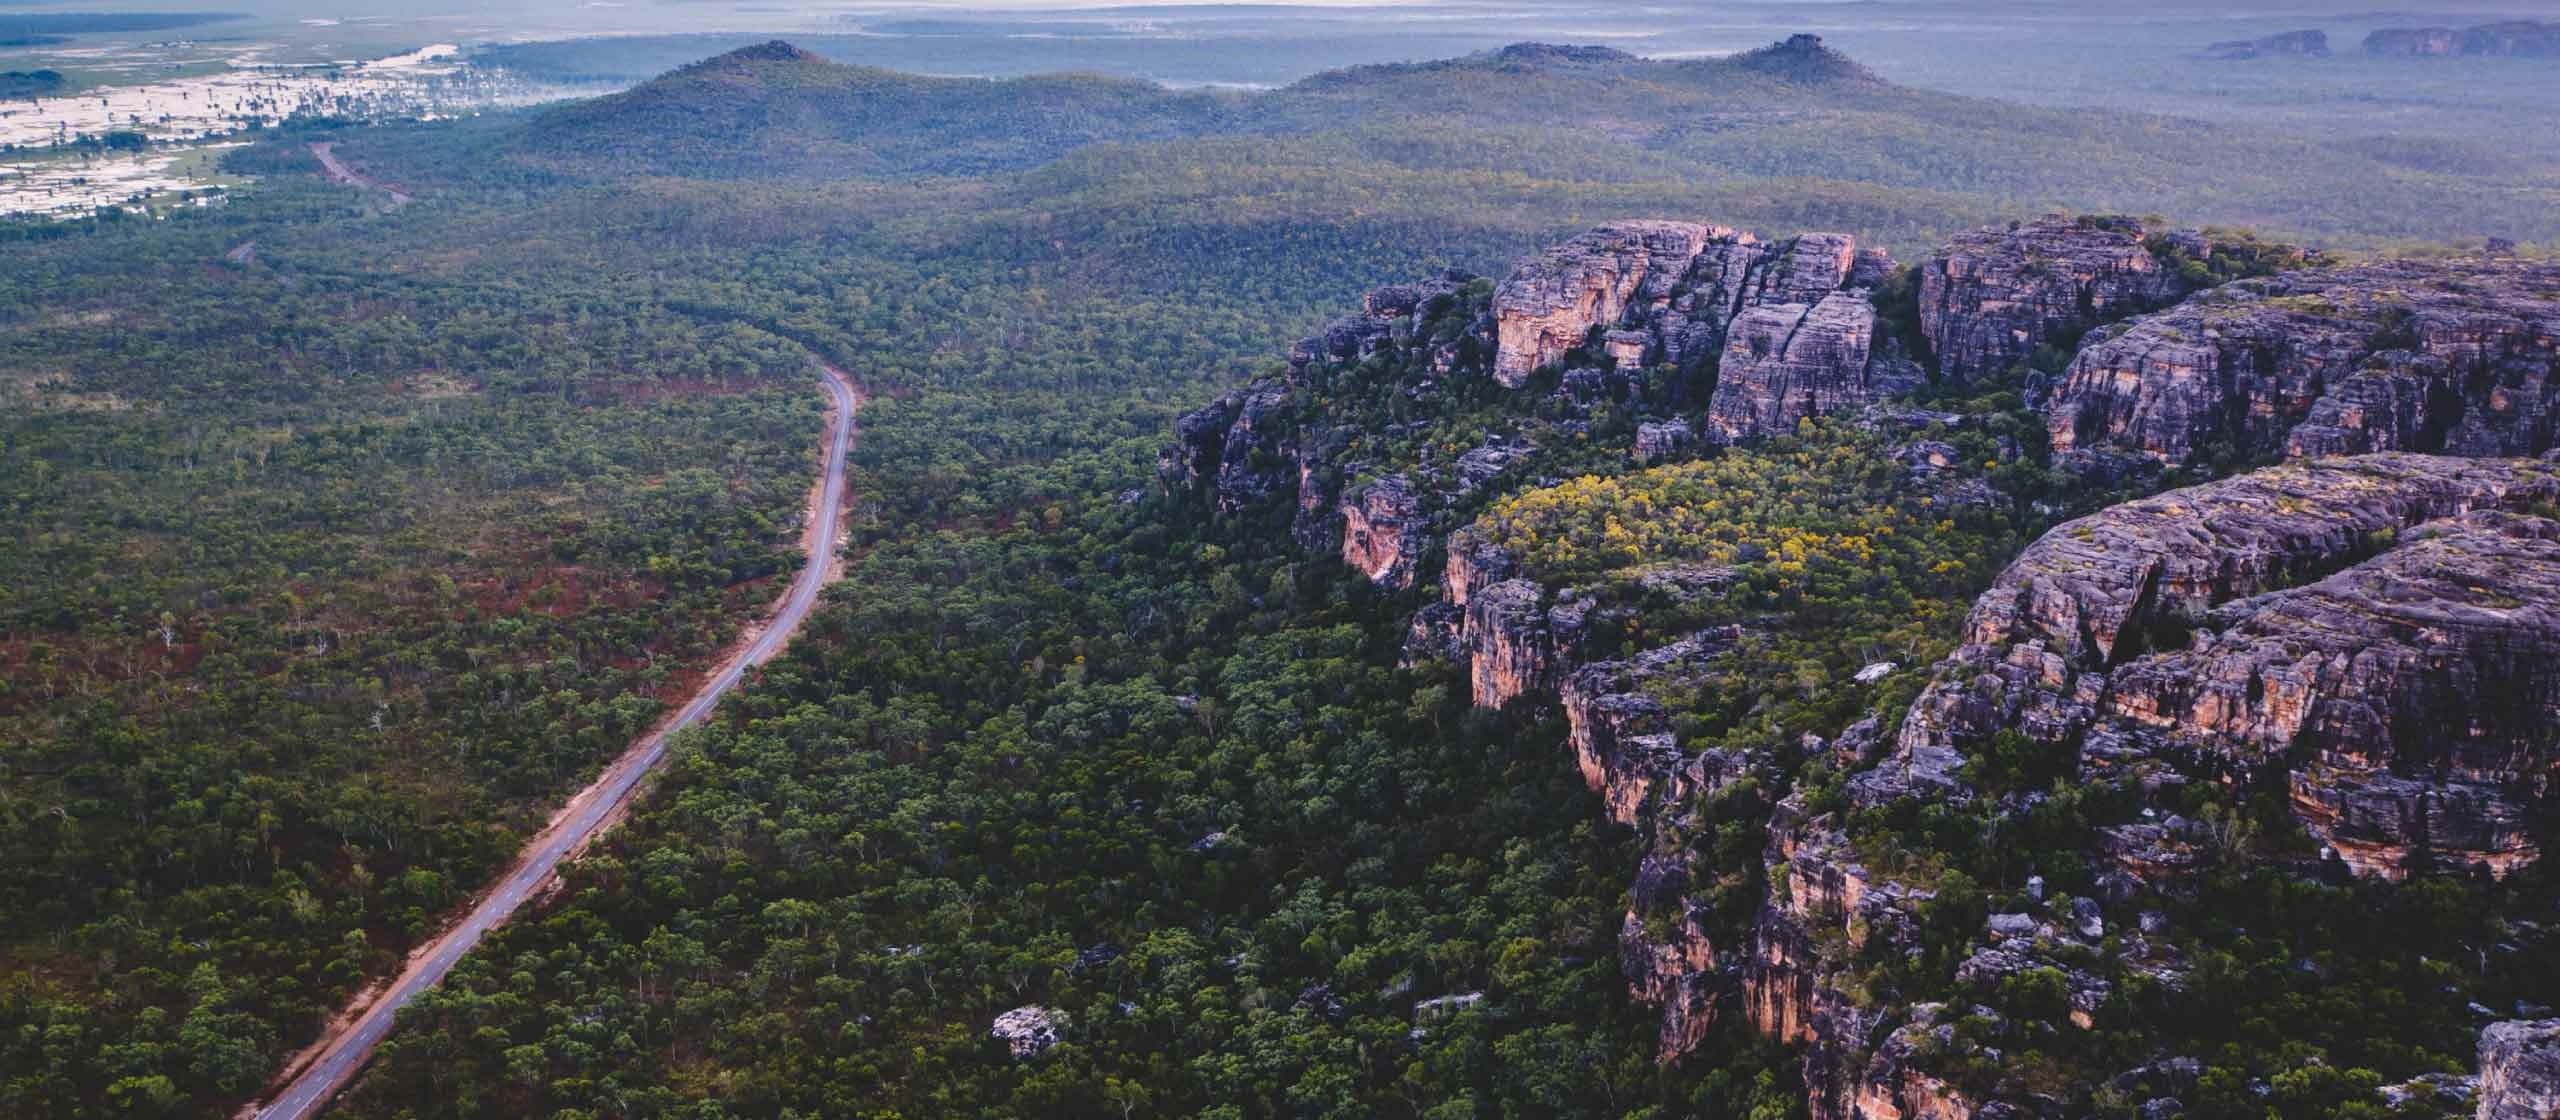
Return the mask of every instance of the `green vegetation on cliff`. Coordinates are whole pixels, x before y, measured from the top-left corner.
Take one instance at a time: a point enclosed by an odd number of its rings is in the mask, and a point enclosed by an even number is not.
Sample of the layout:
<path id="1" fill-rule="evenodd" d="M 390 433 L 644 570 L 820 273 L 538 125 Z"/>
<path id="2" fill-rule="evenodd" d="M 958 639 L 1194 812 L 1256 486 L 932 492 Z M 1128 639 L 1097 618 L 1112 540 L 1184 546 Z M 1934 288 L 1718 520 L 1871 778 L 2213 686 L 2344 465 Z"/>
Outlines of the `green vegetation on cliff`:
<path id="1" fill-rule="evenodd" d="M 995 84 L 851 71 L 772 50 L 712 61 L 612 99 L 467 121 L 272 135 L 232 160 L 259 188 L 167 221 L 8 226 L 0 298 L 0 668 L 0 1115 L 227 1115 L 359 986 L 379 977 L 768 597 L 807 482 L 817 420 L 808 363 L 828 358 L 868 387 L 850 573 L 799 643 L 696 736 L 626 826 L 412 1012 L 343 1107 L 349 1115 L 1773 1116 L 1801 1107 L 1793 1057 L 1726 1031 L 1685 1063 L 1654 1064 L 1654 1014 L 1627 999 L 1615 951 L 1633 845 L 1604 826 L 1550 722 L 1476 714 L 1447 667 L 1395 668 L 1419 591 L 1390 595 L 1287 543 L 1286 510 L 1219 517 L 1153 488 L 1165 425 L 1376 284 L 1457 265 L 1488 274 L 1563 231 L 1624 214 L 1679 214 L 1774 230 L 1838 227 L 1902 248 L 2049 203 L 2244 215 L 2367 239 L 2445 233 L 2420 195 L 2539 229 L 2531 202 L 2411 171 L 2372 180 L 2359 156 L 2176 123 L 2005 108 L 1889 87 L 1787 55 L 1681 65 L 1537 54 L 1339 72 L 1266 97 L 1172 93 L 1077 77 Z M 1824 731 L 1911 688 L 1843 684 L 1862 658 L 1926 661 L 2030 517 L 2016 508 L 1938 516 L 1861 507 L 1891 473 L 1871 436 L 1820 426 L 1795 442 L 1620 478 L 1631 418 L 1609 416 L 1538 469 L 1594 479 L 1518 498 L 1500 514 L 1542 571 L 1579 581 L 1678 559 L 1739 564 L 1751 594 L 1705 610 L 1798 609 L 1826 625 L 1769 632 L 1692 713 L 1735 740 Z M 1416 407 L 1391 361 L 1312 388 L 1299 404 L 1417 427 L 1363 438 L 1381 455 L 1456 443 L 1502 406 L 1486 393 Z M 1952 434 L 1961 473 L 2040 494 L 2035 448 L 2002 455 L 2017 399 L 1987 390 Z M 1062 1013 L 1066 1042 L 1030 1063 L 985 1037 L 994 1014 L 1034 1002 Z M 305 143 L 317 139 L 417 200 L 396 210 L 317 180 Z M 1489 294 L 1477 283 L 1425 325 L 1459 331 Z"/>

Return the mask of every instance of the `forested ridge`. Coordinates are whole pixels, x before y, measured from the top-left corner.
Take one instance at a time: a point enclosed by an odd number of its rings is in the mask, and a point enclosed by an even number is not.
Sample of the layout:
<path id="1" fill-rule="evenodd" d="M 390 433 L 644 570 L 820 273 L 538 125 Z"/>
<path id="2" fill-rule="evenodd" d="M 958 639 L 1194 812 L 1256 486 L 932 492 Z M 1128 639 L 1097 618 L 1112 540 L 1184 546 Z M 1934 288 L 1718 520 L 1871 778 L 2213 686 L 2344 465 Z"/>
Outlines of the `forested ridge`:
<path id="1" fill-rule="evenodd" d="M 2158 208 L 2379 243 L 2471 234 L 2482 216 L 2544 238 L 2534 198 L 2228 130 L 2002 109 L 1763 60 L 1670 66 L 1532 54 L 1328 75 L 1261 102 L 1079 79 L 1038 80 L 1041 98 L 750 52 L 599 102 L 423 125 L 296 124 L 231 157 L 258 185 L 221 208 L 0 230 L 0 623 L 0 1115 L 221 1115 L 250 1097 L 354 990 L 385 973 L 770 598 L 788 559 L 822 414 L 810 367 L 823 357 L 867 386 L 848 574 L 797 643 L 695 735 L 629 821 L 410 1014 L 340 1109 L 358 1115 L 1793 1115 L 1805 1100 L 1785 1051 L 1731 1032 L 1676 1066 L 1654 1063 L 1654 1015 L 1627 999 L 1615 953 L 1633 844 L 1604 823 L 1549 719 L 1477 714 L 1447 666 L 1398 666 L 1417 591 L 1391 595 L 1294 546 L 1272 516 L 1218 517 L 1154 473 L 1173 416 L 1256 371 L 1375 284 L 1458 266 L 1489 275 L 1568 230 L 1627 214 L 1680 214 L 1772 229 L 1841 228 L 1900 247 L 2051 205 Z M 1909 696 L 1841 684 L 1878 650 L 1934 657 L 1975 589 L 2042 514 L 1904 526 L 1881 551 L 1858 511 L 1803 507 L 1791 487 L 1859 495 L 1867 446 L 1839 431 L 1657 477 L 1620 480 L 1626 426 L 1604 430 L 1559 484 L 1497 511 L 1577 579 L 1775 524 L 1803 532 L 1764 589 L 1839 626 L 1778 634 L 1699 717 L 1736 736 L 1794 735 Z M 1703 486 L 1737 503 L 1670 539 L 1612 540 L 1599 502 L 1691 502 Z M 1062 1013 L 1065 1044 L 1027 1064 L 985 1035 L 994 1013 L 1035 1001 Z M 309 142 L 416 196 L 406 207 L 318 181 Z M 846 90 L 887 99 L 869 116 L 825 112 Z M 1618 135 L 1612 119 L 1690 122 L 1675 134 Z M 1954 405 L 2016 423 L 1996 390 Z M 792 113 L 740 113 L 752 98 L 797 99 Z"/>

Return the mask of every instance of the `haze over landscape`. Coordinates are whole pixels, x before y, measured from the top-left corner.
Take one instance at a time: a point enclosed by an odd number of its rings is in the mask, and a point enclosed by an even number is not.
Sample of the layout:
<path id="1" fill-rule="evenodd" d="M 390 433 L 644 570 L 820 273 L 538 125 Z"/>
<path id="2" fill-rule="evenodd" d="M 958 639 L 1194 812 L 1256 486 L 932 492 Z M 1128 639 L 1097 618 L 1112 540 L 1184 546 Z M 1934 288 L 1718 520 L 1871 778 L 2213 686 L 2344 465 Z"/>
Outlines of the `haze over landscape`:
<path id="1" fill-rule="evenodd" d="M 2560 23 L 2543 3 L 1840 0 L 1719 3 L 770 4 L 745 0 L 0 4 L 0 901 L 0 1117 L 1727 1117 L 1890 1120 L 2560 1117 L 2560 607 Z"/>

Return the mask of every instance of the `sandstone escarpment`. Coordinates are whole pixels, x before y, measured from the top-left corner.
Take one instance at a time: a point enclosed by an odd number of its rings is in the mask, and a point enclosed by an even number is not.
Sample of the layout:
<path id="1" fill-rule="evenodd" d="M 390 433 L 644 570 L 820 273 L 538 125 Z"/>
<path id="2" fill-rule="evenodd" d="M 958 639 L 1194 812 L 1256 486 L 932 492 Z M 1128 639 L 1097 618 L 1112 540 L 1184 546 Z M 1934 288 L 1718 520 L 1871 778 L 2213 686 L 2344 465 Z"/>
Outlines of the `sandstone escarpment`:
<path id="1" fill-rule="evenodd" d="M 1755 306 L 1733 319 L 1721 361 L 1719 380 L 1707 417 L 1708 431 L 1725 443 L 1794 430 L 1796 422 L 1917 388 L 1924 378 L 1917 366 L 1902 361 L 1875 361 L 1875 309 L 1865 291 L 1835 291 L 1813 304 L 1781 303 Z"/>
<path id="2" fill-rule="evenodd" d="M 1711 662 L 1731 652 L 1743 634 L 1737 626 L 1692 634 L 1625 660 L 1589 665 L 1566 674 L 1558 689 L 1578 767 L 1589 787 L 1604 797 L 1611 818 L 1622 825 L 1637 826 L 1656 798 L 1676 803 L 1713 784 L 1728 762 L 1703 754 L 1692 757 L 1679 746 L 1666 708 L 1645 690 L 1659 681 L 1675 681 L 1704 672 Z"/>
<path id="3" fill-rule="evenodd" d="M 2539 463 L 2390 454 L 2300 463 L 2122 505 L 2057 529 L 2031 546 L 1975 605 L 1967 641 L 1913 706 L 1893 759 L 1851 783 L 1870 804 L 1925 790 L 1961 796 L 1960 766 L 1996 732 L 2013 731 L 2044 748 L 2077 756 L 2084 772 L 2155 767 L 2199 777 L 2284 774 L 2298 818 L 2354 871 L 2395 876 L 2432 863 L 2503 873 L 2534 859 L 2539 844 L 2523 824 L 2553 793 L 2552 727 L 2560 726 L 2560 672 L 2547 668 L 2560 645 L 2560 527 L 2540 517 L 2508 515 L 2560 498 L 2560 471 Z"/>
<path id="4" fill-rule="evenodd" d="M 1961 236 L 1919 267 L 1919 325 L 1937 358 L 1940 376 L 1963 383 L 2000 370 L 2033 355 L 2039 347 L 2076 338 L 2092 327 L 2167 304 L 2190 293 L 2194 287 L 2147 245 L 2147 231 L 2132 220 L 2052 216 L 2011 229 L 1982 231 Z M 2207 256 L 2211 247 L 2199 235 L 2179 235 L 2191 256 Z"/>
<path id="5" fill-rule="evenodd" d="M 1436 444 L 1404 440 L 1402 431 L 1347 423 L 1312 402 L 1345 389 L 1345 379 L 1385 378 L 1388 383 L 1358 386 L 1428 403 L 1455 377 L 1483 376 L 1492 352 L 1492 323 L 1479 288 L 1470 289 L 1473 304 L 1459 297 L 1471 278 L 1454 271 L 1423 282 L 1391 286 L 1368 293 L 1361 311 L 1292 346 L 1286 372 L 1261 378 L 1175 421 L 1176 442 L 1160 456 L 1159 471 L 1169 490 L 1206 493 L 1220 513 L 1235 514 L 1294 494 L 1291 536 L 1308 551 L 1335 553 L 1378 587 L 1411 587 L 1424 560 L 1437 548 L 1441 511 L 1492 482 L 1538 449 L 1525 432 L 1547 423 L 1525 411 L 1514 427 L 1488 432 L 1480 444 L 1453 456 Z"/>
<path id="6" fill-rule="evenodd" d="M 1553 248 L 1521 265 L 1500 287 L 1495 300 L 1499 348 L 1493 375 L 1504 387 L 1519 388 L 1534 373 L 1584 344 L 1593 328 L 1618 325 L 1631 308 L 1665 307 L 1693 264 L 1711 243 L 1738 244 L 1739 235 L 1728 229 L 1689 222 L 1639 221 L 1600 227 Z"/>
<path id="7" fill-rule="evenodd" d="M 2175 747 L 2223 754 L 2255 767 L 2290 753 L 2300 758 L 2290 780 L 2297 817 L 2356 871 L 2397 878 L 2422 854 L 2456 867 L 2480 867 L 2500 876 L 2535 859 L 2539 849 L 2526 823 L 2527 805 L 2548 795 L 2553 778 L 2552 729 L 2560 726 L 2560 524 L 2537 517 L 2479 512 L 2419 526 L 2411 541 L 2313 584 L 2222 605 L 2207 622 L 2211 640 L 2134 662 L 2115 675 L 2108 713 L 2160 732 Z"/>
<path id="8" fill-rule="evenodd" d="M 1496 293 L 1497 381 L 1514 388 L 1597 338 L 1599 353 L 1622 369 L 1662 363 L 1687 372 L 1716 360 L 1720 368 L 1705 431 L 1727 441 L 1792 430 L 1797 419 L 1864 403 L 1915 387 L 1926 375 L 1895 348 L 1876 346 L 1872 292 L 1894 274 L 1890 257 L 1843 234 L 1810 233 L 1779 242 L 1762 242 L 1750 234 L 1698 223 L 1647 221 L 1600 227 L 1523 263 Z"/>
<path id="9" fill-rule="evenodd" d="M 2554 366 L 2560 359 L 2560 266 L 2514 261 L 2395 261 L 2303 271 L 2228 284 L 2085 345 L 2054 392 L 2048 416 L 2054 450 L 2112 453 L 2180 465 L 2214 456 L 2321 455 L 2406 450 L 2477 456 L 2538 454 L 2553 447 Z"/>

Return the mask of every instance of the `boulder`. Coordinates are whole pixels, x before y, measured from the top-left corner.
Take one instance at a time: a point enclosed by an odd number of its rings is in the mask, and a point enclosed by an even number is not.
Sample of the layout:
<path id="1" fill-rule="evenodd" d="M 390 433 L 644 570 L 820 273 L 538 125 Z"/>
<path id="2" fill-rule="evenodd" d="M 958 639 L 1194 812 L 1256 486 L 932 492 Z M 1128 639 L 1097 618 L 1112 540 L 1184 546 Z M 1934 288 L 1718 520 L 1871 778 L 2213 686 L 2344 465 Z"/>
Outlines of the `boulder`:
<path id="1" fill-rule="evenodd" d="M 2480 1035 L 2477 1120 L 2549 1120 L 2560 1115 L 2560 1018 L 2535 1021 L 2519 1020 L 2491 1024 Z"/>
<path id="2" fill-rule="evenodd" d="M 991 1036 L 1006 1043 L 1015 1059 L 1025 1059 L 1038 1056 L 1054 1046 L 1060 1039 L 1051 1011 L 1037 1005 L 1027 1005 L 1003 1013 L 995 1018 L 990 1029 Z"/>

